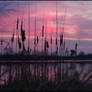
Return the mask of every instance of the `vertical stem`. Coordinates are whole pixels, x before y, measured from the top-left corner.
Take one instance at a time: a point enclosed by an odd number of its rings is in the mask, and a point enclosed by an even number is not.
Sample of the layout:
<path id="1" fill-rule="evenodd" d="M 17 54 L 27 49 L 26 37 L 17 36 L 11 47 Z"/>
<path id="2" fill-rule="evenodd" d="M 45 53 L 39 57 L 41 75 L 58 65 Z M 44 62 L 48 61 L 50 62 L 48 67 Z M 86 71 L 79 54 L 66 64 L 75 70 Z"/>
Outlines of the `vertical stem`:
<path id="1" fill-rule="evenodd" d="M 43 36 L 42 38 L 42 56 L 43 54 Z"/>
<path id="2" fill-rule="evenodd" d="M 51 57 L 52 55 L 52 33 L 51 35 Z"/>
<path id="3" fill-rule="evenodd" d="M 2 54 L 2 43 L 1 45 L 1 56 Z"/>
<path id="4" fill-rule="evenodd" d="M 51 45 L 51 57 L 52 55 L 52 43 Z"/>
<path id="5" fill-rule="evenodd" d="M 28 41 L 28 51 L 30 54 L 30 5 L 29 7 L 30 3 L 28 1 L 29 6 L 28 4 L 29 8 L 28 6 L 28 12 L 29 22 L 28 20 L 29 26 L 29 35 L 28 38 L 29 36 Z"/>
<path id="6" fill-rule="evenodd" d="M 17 30 L 16 32 L 16 55 L 17 53 Z"/>
<path id="7" fill-rule="evenodd" d="M 56 51 L 57 57 L 58 55 L 58 24 L 57 11 L 57 0 L 56 3 L 56 36 L 57 40 Z"/>
<path id="8" fill-rule="evenodd" d="M 34 38 L 34 53 L 36 56 L 36 15 L 35 17 L 35 27 Z"/>

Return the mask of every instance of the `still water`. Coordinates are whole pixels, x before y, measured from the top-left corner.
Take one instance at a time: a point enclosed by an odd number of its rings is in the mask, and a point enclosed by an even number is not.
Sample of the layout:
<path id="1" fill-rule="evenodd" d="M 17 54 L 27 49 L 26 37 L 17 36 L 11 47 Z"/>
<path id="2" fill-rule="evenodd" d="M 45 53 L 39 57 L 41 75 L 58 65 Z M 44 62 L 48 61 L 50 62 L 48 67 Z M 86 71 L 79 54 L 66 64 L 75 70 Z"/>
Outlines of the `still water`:
<path id="1" fill-rule="evenodd" d="M 63 62 L 63 63 L 58 62 L 54 60 L 52 61 L 24 61 L 23 62 L 27 62 L 28 63 L 23 63 L 20 61 L 11 61 L 11 63 L 4 63 L 7 62 L 8 61 L 2 61 L 3 63 L 0 63 L 0 84 L 3 84 L 8 83 L 9 80 L 13 80 L 12 81 L 16 79 L 16 78 L 20 79 L 25 75 L 32 80 L 40 80 L 40 81 L 44 80 L 54 82 L 56 83 L 60 81 L 61 80 L 66 80 L 68 78 L 76 77 L 80 80 L 89 80 L 86 82 L 91 83 L 92 83 L 91 81 L 92 77 L 91 79 L 92 75 L 92 63 L 69 63 L 71 60 L 66 63 Z M 16 63 L 14 62 L 18 62 L 17 63 Z M 79 60 L 78 62 L 80 62 Z M 21 62 L 20 64 L 19 62 Z M 47 62 L 49 63 L 46 63 Z"/>

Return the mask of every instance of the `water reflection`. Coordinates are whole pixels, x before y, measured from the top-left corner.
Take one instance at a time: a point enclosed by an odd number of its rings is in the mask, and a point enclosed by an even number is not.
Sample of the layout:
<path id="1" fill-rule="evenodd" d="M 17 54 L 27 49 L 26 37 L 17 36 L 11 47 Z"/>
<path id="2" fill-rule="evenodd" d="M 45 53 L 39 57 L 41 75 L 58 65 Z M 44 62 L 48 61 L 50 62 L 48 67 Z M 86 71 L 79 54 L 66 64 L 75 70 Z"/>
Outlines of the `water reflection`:
<path id="1" fill-rule="evenodd" d="M 0 64 L 0 84 L 8 84 L 6 83 L 11 82 L 17 79 L 20 80 L 24 79 L 26 80 L 33 81 L 38 81 L 40 82 L 45 81 L 49 82 L 47 81 L 53 82 L 57 84 L 61 82 L 63 80 L 67 80 L 69 77 L 72 78 L 72 76 L 79 79 L 80 80 L 85 80 L 89 79 L 88 81 L 88 83 L 90 79 L 91 81 L 92 69 L 91 65 L 92 65 L 92 64 L 80 64 L 78 63 L 79 64 L 75 63 L 38 63 L 22 64 L 23 63 L 19 64 L 18 63 L 16 64 L 12 63 L 14 64 Z M 27 77 L 25 77 L 26 75 Z M 28 78 L 26 79 L 24 78 Z"/>

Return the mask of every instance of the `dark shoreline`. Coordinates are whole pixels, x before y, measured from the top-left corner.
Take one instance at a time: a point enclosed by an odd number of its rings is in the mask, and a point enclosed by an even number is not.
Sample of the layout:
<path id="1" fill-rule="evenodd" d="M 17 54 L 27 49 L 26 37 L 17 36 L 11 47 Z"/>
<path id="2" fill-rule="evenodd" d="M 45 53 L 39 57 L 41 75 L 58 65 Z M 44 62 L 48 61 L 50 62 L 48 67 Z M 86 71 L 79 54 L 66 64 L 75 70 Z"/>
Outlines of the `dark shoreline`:
<path id="1" fill-rule="evenodd" d="M 76 60 L 74 61 L 79 60 L 84 60 L 84 61 L 86 60 L 90 60 L 90 63 L 92 59 L 92 55 L 76 56 L 61 56 L 63 57 L 59 56 L 43 56 L 29 55 L 1 55 L 0 57 L 0 61 L 5 60 L 9 61 L 14 60 L 23 60 L 21 61 L 29 60 L 27 61 L 32 60 L 38 61 L 39 60 L 57 60 L 61 61 L 66 60 Z"/>

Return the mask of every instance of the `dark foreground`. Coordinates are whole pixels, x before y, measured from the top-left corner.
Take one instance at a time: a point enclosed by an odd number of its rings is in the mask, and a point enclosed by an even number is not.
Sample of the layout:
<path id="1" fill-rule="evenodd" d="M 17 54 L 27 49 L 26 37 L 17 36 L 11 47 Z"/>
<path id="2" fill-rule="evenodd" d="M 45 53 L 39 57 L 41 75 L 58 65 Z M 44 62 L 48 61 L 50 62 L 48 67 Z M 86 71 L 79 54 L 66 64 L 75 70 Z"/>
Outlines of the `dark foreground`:
<path id="1" fill-rule="evenodd" d="M 56 83 L 48 82 L 43 80 L 42 82 L 36 81 L 31 81 L 31 82 L 26 79 L 24 80 L 25 79 L 21 80 L 16 80 L 16 81 L 5 86 L 1 86 L 0 91 L 0 92 L 3 91 L 26 91 L 24 92 L 29 91 L 73 91 L 71 92 L 78 91 L 92 91 L 92 85 L 87 84 L 84 82 L 79 81 L 75 79 L 69 79 L 59 83 L 58 86 Z"/>
<path id="2" fill-rule="evenodd" d="M 45 56 L 31 55 L 0 55 L 0 61 L 3 60 L 92 60 L 92 55 L 91 54 L 89 55 L 85 55 L 71 56 Z"/>
<path id="3" fill-rule="evenodd" d="M 0 92 L 3 91 L 35 91 L 73 91 L 71 92 L 78 91 L 92 91 L 92 81 L 91 83 L 92 75 L 92 64 L 74 63 L 54 63 L 56 62 L 50 63 L 31 63 L 33 62 L 28 63 L 24 63 L 20 62 L 20 63 L 2 63 L 0 65 Z M 1 80 L 3 80 L 4 84 L 1 84 Z"/>

